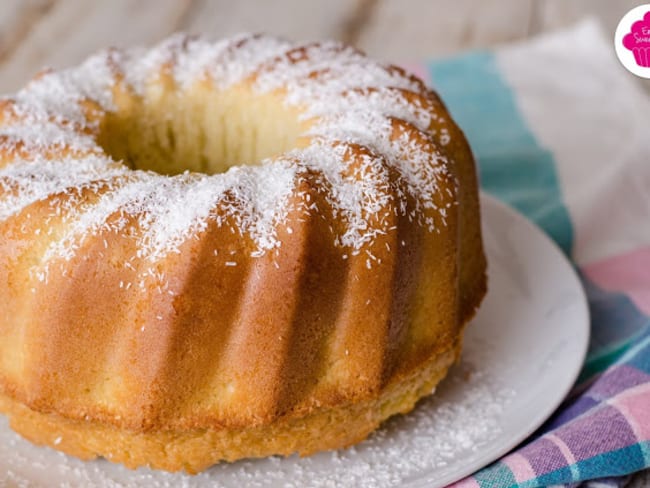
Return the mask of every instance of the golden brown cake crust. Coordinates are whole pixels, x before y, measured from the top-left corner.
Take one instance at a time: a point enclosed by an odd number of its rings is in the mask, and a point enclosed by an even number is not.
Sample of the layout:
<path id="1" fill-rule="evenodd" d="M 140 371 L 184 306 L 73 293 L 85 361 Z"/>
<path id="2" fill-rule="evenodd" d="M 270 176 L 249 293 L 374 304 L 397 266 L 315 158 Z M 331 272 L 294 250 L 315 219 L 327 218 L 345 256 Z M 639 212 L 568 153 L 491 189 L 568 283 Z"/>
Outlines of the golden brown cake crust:
<path id="1" fill-rule="evenodd" d="M 346 447 L 362 441 L 389 416 L 410 411 L 418 399 L 432 392 L 461 351 L 458 345 L 454 350 L 438 354 L 416 372 L 388 387 L 376 398 L 326 409 L 319 409 L 303 417 L 282 418 L 268 425 L 238 429 L 207 429 L 183 431 L 159 431 L 140 433 L 120 429 L 90 421 L 69 420 L 56 415 L 37 412 L 6 396 L 0 394 L 0 410 L 8 415 L 13 429 L 34 443 L 49 446 L 88 461 L 100 456 L 131 468 L 147 465 L 153 468 L 174 471 L 184 470 L 190 474 L 199 472 L 220 461 L 234 461 L 242 458 L 263 457 L 276 454 L 288 456 L 294 453 L 306 456 L 319 451 Z"/>
<path id="2" fill-rule="evenodd" d="M 463 330 L 481 302 L 486 288 L 476 173 L 469 145 L 436 95 L 398 67 L 381 65 L 337 43 L 293 44 L 261 36 L 245 36 L 217 43 L 179 36 L 150 51 L 106 51 L 73 70 L 43 74 L 18 93 L 0 102 L 0 294 L 0 409 L 9 415 L 13 428 L 31 440 L 86 458 L 100 455 L 134 468 L 141 465 L 195 472 L 221 460 L 337 448 L 360 441 L 390 415 L 409 410 L 438 383 L 460 351 Z M 232 167 L 233 161 L 258 164 Z"/>

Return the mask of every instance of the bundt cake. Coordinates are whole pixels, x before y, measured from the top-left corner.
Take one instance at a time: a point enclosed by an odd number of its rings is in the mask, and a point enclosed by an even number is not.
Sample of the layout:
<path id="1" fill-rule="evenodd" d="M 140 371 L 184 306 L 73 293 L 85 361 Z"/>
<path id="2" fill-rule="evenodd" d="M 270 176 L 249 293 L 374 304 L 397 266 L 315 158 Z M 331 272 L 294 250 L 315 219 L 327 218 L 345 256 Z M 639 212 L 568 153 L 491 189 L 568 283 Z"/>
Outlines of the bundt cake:
<path id="1" fill-rule="evenodd" d="M 9 417 L 12 428 L 30 440 L 87 459 L 99 456 L 127 465 L 196 472 L 222 460 L 333 449 L 359 442 L 390 415 L 411 410 L 419 398 L 430 393 L 459 355 L 464 325 L 472 317 L 486 290 L 475 167 L 468 143 L 437 96 L 418 79 L 398 68 L 373 62 L 356 50 L 337 43 L 294 44 L 264 36 L 243 35 L 217 43 L 177 34 L 151 50 L 106 50 L 73 69 L 42 72 L 21 91 L 0 99 L 0 410 Z"/>

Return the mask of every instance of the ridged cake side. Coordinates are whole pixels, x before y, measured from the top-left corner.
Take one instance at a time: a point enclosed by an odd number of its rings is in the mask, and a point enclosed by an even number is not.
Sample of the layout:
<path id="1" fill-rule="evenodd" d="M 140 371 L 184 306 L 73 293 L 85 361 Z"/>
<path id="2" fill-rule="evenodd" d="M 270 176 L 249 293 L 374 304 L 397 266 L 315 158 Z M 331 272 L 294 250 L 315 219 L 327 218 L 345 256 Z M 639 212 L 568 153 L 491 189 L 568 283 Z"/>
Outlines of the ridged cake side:
<path id="1" fill-rule="evenodd" d="M 43 74 L 15 96 L 3 100 L 0 129 L 0 295 L 7 297 L 0 305 L 0 408 L 7 410 L 16 429 L 35 440 L 86 457 L 97 453 L 132 466 L 148 463 L 164 469 L 195 471 L 222 459 L 333 448 L 360 440 L 392 413 L 407 411 L 438 382 L 460 350 L 462 330 L 485 293 L 485 262 L 481 245 L 476 177 L 471 153 L 463 136 L 435 95 L 398 68 L 378 65 L 356 51 L 334 43 L 297 45 L 259 36 L 244 36 L 218 43 L 176 36 L 150 51 L 107 51 L 74 70 Z M 292 147 L 253 166 L 234 167 L 215 175 L 188 172 L 170 176 L 131 168 L 116 160 L 107 155 L 102 135 L 132 123 L 169 152 L 187 144 L 166 127 L 159 130 L 133 121 L 137 111 L 145 121 L 178 105 L 177 120 L 185 107 L 213 107 L 230 102 L 233 110 L 254 100 L 258 107 L 281 107 L 284 119 L 300 129 Z M 197 165 L 208 165 L 216 134 L 199 134 Z M 202 448 L 188 450 L 184 459 L 182 446 L 197 441 Z M 270 433 L 282 440 L 263 444 Z"/>

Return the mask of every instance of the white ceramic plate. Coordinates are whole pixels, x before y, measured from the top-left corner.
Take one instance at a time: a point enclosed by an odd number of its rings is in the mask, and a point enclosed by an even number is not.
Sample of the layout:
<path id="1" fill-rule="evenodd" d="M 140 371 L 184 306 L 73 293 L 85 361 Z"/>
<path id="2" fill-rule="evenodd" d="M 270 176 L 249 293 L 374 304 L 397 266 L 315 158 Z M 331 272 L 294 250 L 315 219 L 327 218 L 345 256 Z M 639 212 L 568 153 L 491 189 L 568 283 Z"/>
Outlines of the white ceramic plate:
<path id="1" fill-rule="evenodd" d="M 482 201 L 485 242 L 489 261 L 489 293 L 477 316 L 468 329 L 462 361 L 441 385 L 437 394 L 423 401 L 411 414 L 391 419 L 367 441 L 351 449 L 319 454 L 309 458 L 272 458 L 217 466 L 195 477 L 141 469 L 134 472 L 105 461 L 83 462 L 46 448 L 34 447 L 10 431 L 4 418 L 0 418 L 0 486 L 174 486 L 195 487 L 288 486 L 377 488 L 386 486 L 433 487 L 443 486 L 467 475 L 496 459 L 527 437 L 555 410 L 574 382 L 582 364 L 588 343 L 589 323 L 585 296 L 574 270 L 558 249 L 542 232 L 523 217 L 491 198 L 484 196 Z"/>

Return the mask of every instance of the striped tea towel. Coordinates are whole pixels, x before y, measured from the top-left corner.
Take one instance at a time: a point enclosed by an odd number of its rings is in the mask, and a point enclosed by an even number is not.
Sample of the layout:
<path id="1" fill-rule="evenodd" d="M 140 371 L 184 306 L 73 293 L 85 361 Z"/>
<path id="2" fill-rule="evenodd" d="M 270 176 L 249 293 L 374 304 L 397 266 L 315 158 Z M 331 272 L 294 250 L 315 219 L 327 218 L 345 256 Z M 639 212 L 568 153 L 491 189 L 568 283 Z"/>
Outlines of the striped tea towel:
<path id="1" fill-rule="evenodd" d="M 615 59 L 613 41 L 604 36 L 595 21 L 586 21 L 569 30 L 491 52 L 477 52 L 412 67 L 440 92 L 460 126 L 464 129 L 477 156 L 483 189 L 519 210 L 545 230 L 556 241 L 578 268 L 588 295 L 592 319 L 591 342 L 588 357 L 578 381 L 569 398 L 539 432 L 501 460 L 458 483 L 458 487 L 532 487 L 577 483 L 600 478 L 603 485 L 620 485 L 627 474 L 650 467 L 650 98 Z"/>

